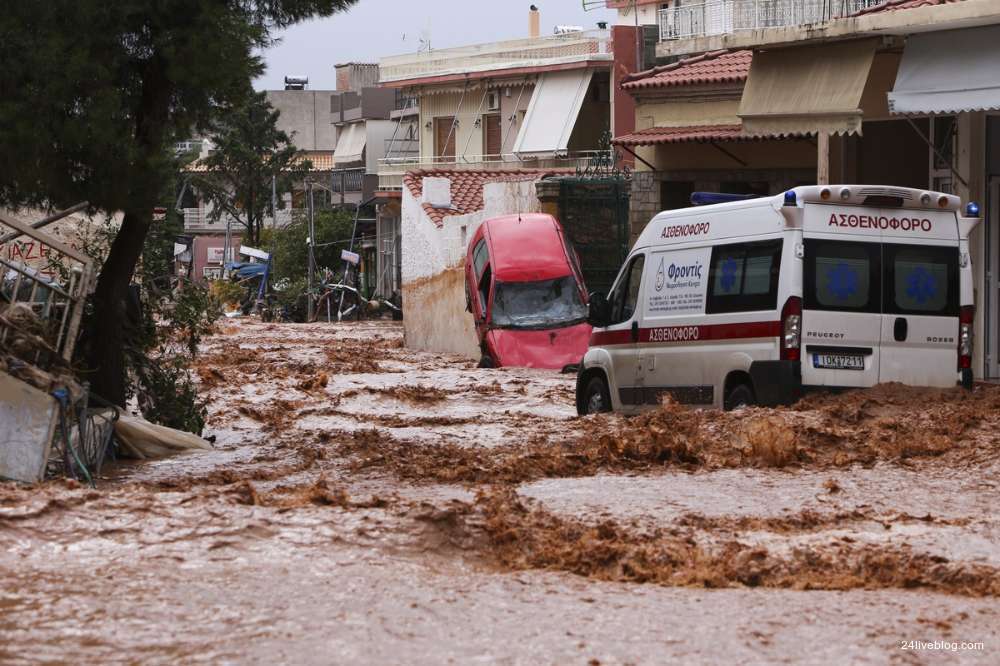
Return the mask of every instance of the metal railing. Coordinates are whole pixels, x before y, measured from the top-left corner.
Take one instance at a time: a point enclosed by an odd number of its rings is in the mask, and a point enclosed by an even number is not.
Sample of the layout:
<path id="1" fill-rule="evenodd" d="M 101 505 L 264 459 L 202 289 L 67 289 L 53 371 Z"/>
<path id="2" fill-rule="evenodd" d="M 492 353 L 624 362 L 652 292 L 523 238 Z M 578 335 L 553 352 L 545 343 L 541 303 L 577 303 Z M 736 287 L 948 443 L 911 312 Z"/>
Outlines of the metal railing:
<path id="1" fill-rule="evenodd" d="M 349 192 L 360 192 L 363 188 L 364 177 L 366 170 L 364 167 L 356 168 L 335 170 L 332 174 L 331 187 L 332 192 L 339 194 Z"/>
<path id="2" fill-rule="evenodd" d="M 497 42 L 461 47 L 431 50 L 417 53 L 382 58 L 380 62 L 380 81 L 383 83 L 427 76 L 533 65 L 554 64 L 564 60 L 568 61 L 601 57 L 610 60 L 611 48 L 610 32 L 606 30 L 593 30 L 541 37 Z"/>
<path id="3" fill-rule="evenodd" d="M 55 237 L 17 220 L 0 216 L 0 300 L 0 350 L 11 353 L 21 361 L 46 371 L 56 366 L 67 367 L 71 360 L 84 309 L 86 297 L 94 286 L 95 274 L 91 258 Z M 29 244 L 38 251 L 33 254 L 25 249 Z M 7 251 L 15 247 L 19 248 L 17 252 Z"/>
<path id="4" fill-rule="evenodd" d="M 661 41 L 693 38 L 767 28 L 786 27 L 815 24 L 849 16 L 869 7 L 883 4 L 887 0 L 709 0 L 703 3 L 663 9 L 658 12 Z"/>
<path id="5" fill-rule="evenodd" d="M 403 176 L 409 171 L 431 169 L 464 170 L 494 170 L 499 171 L 536 168 L 541 169 L 582 169 L 593 163 L 596 157 L 605 155 L 606 151 L 591 150 L 546 157 L 535 157 L 513 154 L 450 157 L 444 156 L 393 157 L 380 159 L 378 171 L 380 190 L 401 190 Z"/>

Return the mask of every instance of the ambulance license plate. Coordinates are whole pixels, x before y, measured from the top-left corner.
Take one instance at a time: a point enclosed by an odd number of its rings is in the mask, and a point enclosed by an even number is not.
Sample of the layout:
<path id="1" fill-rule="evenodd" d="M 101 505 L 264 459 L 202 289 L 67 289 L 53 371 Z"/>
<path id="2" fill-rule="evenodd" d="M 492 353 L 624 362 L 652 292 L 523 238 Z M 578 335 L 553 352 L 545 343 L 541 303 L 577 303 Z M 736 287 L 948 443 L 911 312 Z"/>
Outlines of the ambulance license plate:
<path id="1" fill-rule="evenodd" d="M 845 370 L 855 370 L 862 371 L 865 369 L 863 356 L 857 355 L 829 354 L 813 354 L 814 368 Z"/>

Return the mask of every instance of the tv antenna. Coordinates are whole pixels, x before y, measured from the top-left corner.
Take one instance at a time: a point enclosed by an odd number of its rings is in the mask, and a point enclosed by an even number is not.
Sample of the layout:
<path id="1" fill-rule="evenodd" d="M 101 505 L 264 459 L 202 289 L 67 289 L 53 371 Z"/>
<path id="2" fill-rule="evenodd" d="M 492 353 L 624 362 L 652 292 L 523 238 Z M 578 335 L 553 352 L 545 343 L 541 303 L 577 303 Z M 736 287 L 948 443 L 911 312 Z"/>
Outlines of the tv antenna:
<path id="1" fill-rule="evenodd" d="M 429 52 L 432 50 L 431 37 L 430 23 L 428 20 L 427 26 L 421 31 L 419 39 L 418 53 Z"/>

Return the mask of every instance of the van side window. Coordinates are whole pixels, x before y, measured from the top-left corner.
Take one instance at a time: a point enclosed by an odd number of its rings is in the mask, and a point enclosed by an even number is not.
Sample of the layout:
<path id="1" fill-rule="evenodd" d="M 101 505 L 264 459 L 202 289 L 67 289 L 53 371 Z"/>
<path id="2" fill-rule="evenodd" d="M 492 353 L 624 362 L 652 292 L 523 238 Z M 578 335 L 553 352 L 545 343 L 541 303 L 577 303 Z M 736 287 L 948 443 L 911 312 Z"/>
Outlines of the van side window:
<path id="1" fill-rule="evenodd" d="M 633 258 L 610 296 L 611 312 L 611 324 L 624 323 L 631 319 L 637 307 L 644 264 L 644 255 L 638 255 Z"/>
<path id="2" fill-rule="evenodd" d="M 804 244 L 805 253 L 804 282 L 805 309 L 816 310 L 876 313 L 881 313 L 881 245 L 877 243 L 852 242 L 805 239 Z"/>
<path id="3" fill-rule="evenodd" d="M 885 314 L 916 315 L 959 316 L 959 273 L 958 248 L 883 244 L 886 289 Z"/>
<path id="4" fill-rule="evenodd" d="M 776 309 L 779 274 L 783 240 L 768 241 L 715 246 L 712 252 L 706 313 L 711 314 Z"/>
<path id="5" fill-rule="evenodd" d="M 487 265 L 480 279 L 479 285 L 479 293 L 481 308 L 481 315 L 485 318 L 489 302 L 489 296 L 492 276 L 490 266 Z"/>
<path id="6" fill-rule="evenodd" d="M 477 244 L 473 252 L 473 262 L 475 277 L 479 279 L 485 266 L 489 259 L 487 246 L 485 239 L 481 239 Z"/>

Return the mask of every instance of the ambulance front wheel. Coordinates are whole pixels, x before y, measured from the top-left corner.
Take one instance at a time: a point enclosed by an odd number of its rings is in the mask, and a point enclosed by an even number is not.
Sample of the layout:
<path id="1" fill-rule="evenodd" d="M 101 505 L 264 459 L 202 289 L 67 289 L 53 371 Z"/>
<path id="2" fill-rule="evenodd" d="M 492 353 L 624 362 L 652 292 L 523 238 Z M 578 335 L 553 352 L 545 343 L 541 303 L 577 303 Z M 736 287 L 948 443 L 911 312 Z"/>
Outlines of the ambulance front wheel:
<path id="1" fill-rule="evenodd" d="M 751 387 L 745 384 L 737 384 L 730 389 L 724 398 L 724 410 L 729 411 L 743 407 L 752 406 L 756 403 L 755 395 Z"/>
<path id="2" fill-rule="evenodd" d="M 588 382 L 584 391 L 582 405 L 584 409 L 583 415 L 610 412 L 612 408 L 609 390 L 605 381 L 602 376 L 594 376 Z"/>

